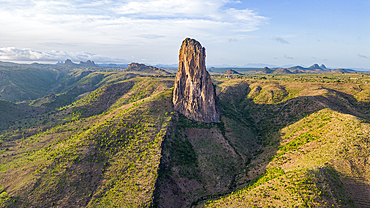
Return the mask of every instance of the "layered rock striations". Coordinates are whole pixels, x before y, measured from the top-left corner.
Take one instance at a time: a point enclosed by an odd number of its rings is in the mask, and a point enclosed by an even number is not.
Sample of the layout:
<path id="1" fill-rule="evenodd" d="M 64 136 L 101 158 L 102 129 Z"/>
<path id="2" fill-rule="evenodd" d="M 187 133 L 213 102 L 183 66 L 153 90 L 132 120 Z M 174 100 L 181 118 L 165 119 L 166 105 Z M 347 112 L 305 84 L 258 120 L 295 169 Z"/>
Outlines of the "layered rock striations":
<path id="1" fill-rule="evenodd" d="M 211 81 L 211 78 L 206 69 L 205 62 L 205 48 L 197 41 L 193 39 L 187 38 L 182 43 L 179 53 L 179 67 L 176 75 L 175 86 L 173 94 L 173 102 L 175 110 L 181 113 L 191 120 L 207 122 L 218 122 L 220 117 L 216 105 L 215 97 L 216 99 L 215 89 Z"/>

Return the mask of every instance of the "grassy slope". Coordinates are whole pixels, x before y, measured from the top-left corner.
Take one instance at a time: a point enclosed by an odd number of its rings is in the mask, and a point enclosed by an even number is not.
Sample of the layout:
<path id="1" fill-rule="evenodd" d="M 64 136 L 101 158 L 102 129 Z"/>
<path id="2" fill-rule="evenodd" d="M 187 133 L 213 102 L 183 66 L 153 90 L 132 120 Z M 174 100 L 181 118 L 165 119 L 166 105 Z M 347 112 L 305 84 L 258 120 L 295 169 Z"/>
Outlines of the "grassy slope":
<path id="1" fill-rule="evenodd" d="M 30 110 L 30 108 L 26 105 L 17 105 L 11 102 L 4 100 L 0 100 L 0 128 L 13 124 L 18 120 L 21 118 L 23 118 L 23 116 L 26 112 Z"/>
<path id="2" fill-rule="evenodd" d="M 21 129 L 6 132 L 0 136 L 2 144 L 0 151 L 0 203 L 2 207 L 26 207 L 75 206 L 83 207 L 146 206 L 153 205 L 163 207 L 187 207 L 193 204 L 204 205 L 204 201 L 228 195 L 208 205 L 225 207 L 256 206 L 260 207 L 275 206 L 287 207 L 292 205 L 301 206 L 312 205 L 357 206 L 366 206 L 370 193 L 364 192 L 359 193 L 357 187 L 367 190 L 369 185 L 367 160 L 368 144 L 365 136 L 369 129 L 367 122 L 370 86 L 349 78 L 338 84 L 336 75 L 326 78 L 314 76 L 276 76 L 271 80 L 257 78 L 245 80 L 235 79 L 216 79 L 219 102 L 223 110 L 220 123 L 205 124 L 191 121 L 176 113 L 172 114 L 171 91 L 173 80 L 167 78 L 139 77 L 131 79 L 133 75 L 120 72 L 85 72 L 81 70 L 68 75 L 56 90 L 61 93 L 34 102 L 33 107 L 48 109 L 43 113 L 20 121 Z M 64 104 L 57 99 L 77 89 L 88 92 L 96 88 L 93 92 L 83 94 L 78 101 L 59 109 L 53 110 Z M 68 88 L 70 81 L 76 85 Z"/>
<path id="3" fill-rule="evenodd" d="M 2 109 L 8 109 L 8 111 L 2 114 L 1 129 L 10 125 L 14 125 L 14 118 L 19 120 L 28 117 L 33 117 L 37 113 L 51 111 L 55 109 L 69 104 L 84 96 L 88 93 L 96 89 L 105 85 L 114 83 L 132 78 L 138 76 L 137 74 L 116 71 L 112 72 L 96 71 L 86 69 L 66 70 L 59 70 L 44 66 L 35 67 L 15 66 L 2 66 L 0 69 L 0 99 L 16 102 L 27 101 L 20 104 L 15 105 L 8 103 L 2 101 L 1 105 Z M 15 111 L 11 109 L 17 109 L 16 115 L 18 113 L 23 115 L 10 116 Z M 30 108 L 25 104 L 29 102 Z M 30 111 L 37 111 L 35 114 Z"/>
<path id="4" fill-rule="evenodd" d="M 251 80 L 247 81 L 231 80 L 218 85 L 224 89 L 236 87 L 239 91 L 241 85 L 247 85 L 248 94 L 245 99 L 236 109 L 240 112 L 249 112 L 259 130 L 264 147 L 260 150 L 261 154 L 254 158 L 246 170 L 247 174 L 246 179 L 251 180 L 245 188 L 224 198 L 209 203 L 208 207 L 261 207 L 320 206 L 340 206 L 344 207 L 367 206 L 370 193 L 366 192 L 370 184 L 368 174 L 369 168 L 367 162 L 369 145 L 365 136 L 369 130 L 370 126 L 365 120 L 368 115 L 368 106 L 366 102 L 368 94 L 363 92 L 368 90 L 369 86 L 358 83 L 350 83 L 334 84 L 330 83 L 273 81 L 261 80 Z M 360 193 L 356 187 L 363 188 Z"/>
<path id="5" fill-rule="evenodd" d="M 30 128 L 43 124 L 54 125 L 56 121 L 61 120 L 60 117 L 61 112 L 58 109 L 63 106 L 70 104 L 78 99 L 82 98 L 98 88 L 103 86 L 108 85 L 136 77 L 136 74 L 121 72 L 100 72 L 98 71 L 94 72 L 90 70 L 74 70 L 49 88 L 49 92 L 61 92 L 57 94 L 52 93 L 48 95 L 30 102 L 24 102 L 15 104 L 15 105 L 5 101 L 0 103 L 4 108 L 11 110 L 0 112 L 3 115 L 0 124 L 0 130 L 8 129 L 8 130 L 20 128 Z M 108 102 L 103 103 L 104 106 L 100 107 L 104 111 L 106 106 L 116 101 L 117 98 L 129 90 L 132 84 L 127 83 L 123 83 L 122 92 L 113 91 L 108 99 Z M 114 87 L 101 88 L 108 91 L 114 88 Z M 88 110 L 90 113 L 97 108 L 92 108 Z M 45 120 L 45 118 L 51 118 L 51 120 Z M 79 109 L 74 109 L 75 113 Z M 103 111 L 98 111 L 97 115 Z M 92 107 L 90 106 L 85 106 L 85 108 Z M 59 119 L 54 118 L 59 116 Z M 116 89 L 120 87 L 115 86 Z"/>
<path id="6" fill-rule="evenodd" d="M 0 66 L 0 99 L 3 99 L 15 102 L 27 100 L 33 100 L 43 96 L 49 91 L 50 87 L 65 75 L 67 71 L 63 71 L 49 68 L 27 68 L 15 66 L 14 67 L 10 67 Z"/>
<path id="7" fill-rule="evenodd" d="M 61 206 L 102 207 L 122 205 L 129 206 L 147 206 L 152 203 L 154 189 L 161 152 L 161 144 L 169 122 L 172 109 L 171 100 L 171 93 L 172 81 L 158 78 L 149 83 L 142 79 L 135 80 L 140 85 L 154 85 L 156 90 L 146 93 L 145 87 L 135 92 L 143 94 L 140 98 L 121 103 L 113 107 L 100 105 L 108 111 L 92 116 L 80 116 L 83 114 L 73 114 L 70 109 L 74 109 L 77 104 L 62 110 L 70 113 L 59 115 L 65 119 L 69 118 L 71 122 L 51 128 L 38 128 L 29 135 L 19 130 L 2 135 L 1 161 L 0 168 L 1 185 L 5 190 L 2 195 L 1 206 L 12 207 L 40 207 Z M 99 102 L 103 103 L 112 96 L 112 92 L 98 89 L 95 93 L 87 96 L 85 102 L 79 101 L 77 106 L 99 106 Z M 118 83 L 107 87 L 119 87 L 125 86 Z M 123 87 L 121 91 L 130 93 Z M 100 99 L 93 98 L 98 95 Z M 120 99 L 125 99 L 123 94 Z"/>
<path id="8" fill-rule="evenodd" d="M 368 157 L 369 147 L 362 134 L 370 130 L 370 125 L 360 120 L 353 116 L 336 112 L 329 109 L 323 109 L 306 117 L 298 122 L 284 128 L 278 133 L 274 135 L 276 140 L 280 141 L 279 148 L 275 155 L 266 167 L 267 172 L 254 184 L 230 196 L 213 203 L 211 203 L 210 207 L 218 206 L 227 203 L 235 207 L 246 206 L 279 206 L 283 207 L 292 206 L 307 206 L 307 204 L 314 206 L 325 205 L 323 204 L 347 207 L 351 207 L 356 206 L 352 203 L 353 197 L 348 192 L 343 184 L 347 177 L 356 179 L 360 177 L 365 177 L 365 181 L 369 179 L 365 173 L 359 174 L 355 172 L 349 167 L 342 167 L 337 165 L 351 161 L 362 160 Z M 369 168 L 366 163 L 365 168 Z M 253 166 L 250 171 L 254 171 Z"/>
<path id="9" fill-rule="evenodd" d="M 74 70 L 52 86 L 49 92 L 53 93 L 33 101 L 30 104 L 31 106 L 43 108 L 47 110 L 53 110 L 60 107 L 67 105 L 80 98 L 84 96 L 90 92 L 102 86 L 122 81 L 133 78 L 139 75 L 136 74 L 121 72 L 103 72 L 88 70 Z"/>

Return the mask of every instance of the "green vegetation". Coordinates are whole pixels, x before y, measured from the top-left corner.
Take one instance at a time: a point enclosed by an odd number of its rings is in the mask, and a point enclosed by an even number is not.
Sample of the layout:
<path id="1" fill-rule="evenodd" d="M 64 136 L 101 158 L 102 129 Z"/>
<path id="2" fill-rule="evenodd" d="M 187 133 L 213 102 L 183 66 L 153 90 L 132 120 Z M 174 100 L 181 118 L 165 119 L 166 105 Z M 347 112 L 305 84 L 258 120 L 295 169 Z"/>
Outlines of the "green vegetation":
<path id="1" fill-rule="evenodd" d="M 74 103 L 48 113 L 44 113 L 22 120 L 29 122 L 33 121 L 38 123 L 34 127 L 29 129 L 23 125 L 21 129 L 6 132 L 0 136 L 2 143 L 0 169 L 0 176 L 3 180 L 2 185 L 8 189 L 2 192 L 1 206 L 8 207 L 34 207 L 69 206 L 73 205 L 97 207 L 132 206 L 148 206 L 152 203 L 152 199 L 161 153 L 161 144 L 171 118 L 171 91 L 168 80 L 161 78 L 152 78 L 152 83 L 140 78 L 129 81 L 118 82 L 101 87 Z M 35 108 L 45 109 L 45 103 L 54 103 L 56 97 L 64 95 L 53 95 L 45 102 L 35 101 L 30 104 Z M 121 73 L 123 77 L 113 76 L 117 80 L 125 80 L 126 73 Z M 8 103 L 10 107 L 18 105 Z M 138 94 L 142 96 L 131 97 Z M 40 122 L 34 121 L 40 118 Z M 105 82 L 110 83 L 106 78 Z"/>
<path id="2" fill-rule="evenodd" d="M 0 99 L 4 99 L 10 101 L 15 102 L 27 100 L 33 100 L 43 96 L 48 92 L 50 86 L 63 77 L 67 72 L 50 68 L 38 68 L 15 66 L 0 66 Z"/>
<path id="3" fill-rule="evenodd" d="M 370 94 L 370 77 L 366 74 L 237 75 L 233 79 L 214 75 L 218 105 L 222 109 L 221 122 L 207 123 L 192 121 L 174 111 L 172 105 L 173 76 L 149 76 L 149 74 L 114 70 L 84 69 L 16 68 L 13 75 L 10 68 L 2 67 L 0 71 L 9 81 L 0 82 L 13 89 L 0 103 L 0 207 L 158 207 L 278 207 L 367 207 L 370 198 L 369 187 L 369 170 Z M 16 78 L 23 73 L 31 77 L 41 74 L 35 82 Z M 29 97 L 15 94 L 21 91 L 28 93 Z"/>
<path id="4" fill-rule="evenodd" d="M 307 82 L 299 83 L 284 81 L 263 81 L 230 79 L 218 84 L 222 92 L 231 92 L 237 89 L 243 89 L 247 84 L 249 88 L 245 94 L 246 99 L 236 104 L 232 104 L 232 98 L 222 94 L 221 99 L 225 101 L 239 113 L 243 112 L 258 121 L 256 127 L 262 140 L 263 147 L 256 158 L 252 160 L 246 171 L 248 176 L 252 178 L 243 189 L 230 195 L 208 203 L 208 207 L 319 207 L 348 207 L 367 206 L 365 200 L 367 193 L 359 193 L 356 187 L 368 187 L 366 172 L 367 165 L 357 161 L 362 161 L 369 156 L 368 152 L 369 147 L 364 136 L 368 130 L 370 126 L 367 122 L 368 103 L 363 102 L 361 90 L 367 90 L 368 86 L 352 83 L 330 84 L 323 84 Z M 269 99 L 264 98 L 265 91 L 271 92 Z M 282 88 L 286 91 L 281 98 L 279 92 Z M 281 171 L 271 176 L 277 170 Z"/>

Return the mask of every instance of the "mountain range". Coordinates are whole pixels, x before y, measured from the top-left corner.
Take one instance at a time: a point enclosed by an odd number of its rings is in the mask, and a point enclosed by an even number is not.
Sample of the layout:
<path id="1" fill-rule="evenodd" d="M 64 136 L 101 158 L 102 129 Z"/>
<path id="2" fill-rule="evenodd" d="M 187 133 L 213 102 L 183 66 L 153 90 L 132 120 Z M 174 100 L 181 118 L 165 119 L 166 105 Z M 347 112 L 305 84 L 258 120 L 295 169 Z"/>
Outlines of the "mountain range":
<path id="1" fill-rule="evenodd" d="M 307 68 L 301 66 L 297 66 L 286 68 L 278 68 L 270 69 L 267 67 L 259 71 L 257 71 L 257 73 L 268 74 L 272 73 L 277 74 L 291 74 L 310 73 L 352 73 L 357 71 L 350 69 L 329 69 L 323 64 L 319 66 L 318 64 L 313 64 L 313 65 Z"/>

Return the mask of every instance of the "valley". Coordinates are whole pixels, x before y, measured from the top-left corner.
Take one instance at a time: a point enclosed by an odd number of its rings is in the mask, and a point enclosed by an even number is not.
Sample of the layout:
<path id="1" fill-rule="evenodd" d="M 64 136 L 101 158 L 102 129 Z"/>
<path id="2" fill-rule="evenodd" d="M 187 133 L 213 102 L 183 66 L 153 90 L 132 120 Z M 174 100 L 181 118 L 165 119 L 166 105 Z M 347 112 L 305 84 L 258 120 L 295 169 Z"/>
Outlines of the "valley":
<path id="1" fill-rule="evenodd" d="M 4 66 L 0 70 L 1 74 L 0 129 L 0 207 L 263 207 L 367 207 L 370 199 L 369 157 L 370 105 L 370 76 L 364 73 L 269 74 L 231 74 L 211 73 L 218 106 L 221 110 L 220 121 L 208 123 L 191 120 L 174 110 L 172 102 L 175 79 L 174 74 L 167 74 L 157 69 L 143 70 L 142 65 L 138 71 L 97 68 L 36 68 L 11 70 Z"/>

